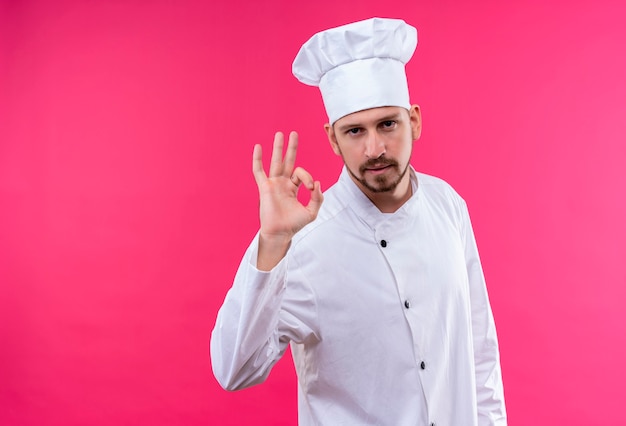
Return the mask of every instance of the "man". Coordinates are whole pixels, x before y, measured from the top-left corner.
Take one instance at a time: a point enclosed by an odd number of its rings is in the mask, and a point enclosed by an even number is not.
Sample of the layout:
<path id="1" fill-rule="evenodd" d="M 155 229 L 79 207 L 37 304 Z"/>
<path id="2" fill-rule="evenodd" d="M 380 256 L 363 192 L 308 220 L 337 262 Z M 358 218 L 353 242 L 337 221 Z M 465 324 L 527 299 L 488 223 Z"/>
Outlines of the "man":
<path id="1" fill-rule="evenodd" d="M 416 172 L 409 164 L 413 142 L 419 138 L 422 124 L 419 106 L 410 104 L 404 66 L 416 49 L 417 30 L 400 20 L 374 18 L 317 33 L 302 47 L 293 64 L 294 73 L 303 83 L 319 86 L 330 122 L 324 126 L 333 151 L 342 157 L 345 166 L 337 183 L 322 195 L 319 183 L 305 170 L 295 166 L 298 135 L 291 133 L 283 159 L 284 135 L 276 133 L 268 175 L 263 169 L 260 146 L 254 146 L 253 173 L 260 192 L 260 230 L 246 253 L 220 312 L 211 339 L 212 366 L 219 383 L 230 391 L 261 383 L 290 343 L 298 377 L 299 425 L 438 425 L 443 426 L 506 425 L 506 419 L 496 333 L 474 237 L 464 201 L 442 180 Z M 304 207 L 295 196 L 302 185 L 311 192 L 310 202 Z"/>

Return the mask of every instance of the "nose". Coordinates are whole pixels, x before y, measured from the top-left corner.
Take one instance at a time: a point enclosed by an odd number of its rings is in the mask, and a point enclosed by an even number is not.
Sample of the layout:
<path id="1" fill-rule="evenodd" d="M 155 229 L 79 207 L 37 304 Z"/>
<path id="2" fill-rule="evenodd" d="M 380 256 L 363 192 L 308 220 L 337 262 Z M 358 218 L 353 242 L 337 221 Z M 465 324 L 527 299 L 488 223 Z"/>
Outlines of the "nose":
<path id="1" fill-rule="evenodd" d="M 384 141 L 380 138 L 379 138 L 376 132 L 371 132 L 368 136 L 366 142 L 365 150 L 365 154 L 368 159 L 376 159 L 381 157 L 386 151 Z"/>

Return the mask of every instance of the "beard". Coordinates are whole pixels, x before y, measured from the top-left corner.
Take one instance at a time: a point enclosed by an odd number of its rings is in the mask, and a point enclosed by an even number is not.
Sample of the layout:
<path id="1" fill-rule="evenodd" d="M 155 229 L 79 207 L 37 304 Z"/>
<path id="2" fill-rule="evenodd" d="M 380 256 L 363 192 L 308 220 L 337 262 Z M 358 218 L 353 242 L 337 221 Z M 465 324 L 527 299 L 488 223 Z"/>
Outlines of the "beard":
<path id="1" fill-rule="evenodd" d="M 394 190 L 402 180 L 408 170 L 409 162 L 406 165 L 401 171 L 399 163 L 395 160 L 382 157 L 377 159 L 372 159 L 363 164 L 359 168 L 359 175 L 353 172 L 350 168 L 346 167 L 351 176 L 365 188 L 373 193 L 379 193 L 390 192 Z M 388 172 L 392 172 L 389 177 L 387 173 L 374 176 L 369 182 L 365 177 L 368 169 L 377 168 L 388 167 Z"/>

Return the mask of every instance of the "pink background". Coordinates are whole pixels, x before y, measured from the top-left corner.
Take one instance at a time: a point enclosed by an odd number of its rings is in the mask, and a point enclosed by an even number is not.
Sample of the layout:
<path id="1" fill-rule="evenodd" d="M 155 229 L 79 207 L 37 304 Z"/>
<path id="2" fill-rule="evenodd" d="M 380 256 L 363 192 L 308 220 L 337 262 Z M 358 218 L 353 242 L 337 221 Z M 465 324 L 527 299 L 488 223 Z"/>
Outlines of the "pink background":
<path id="1" fill-rule="evenodd" d="M 296 383 L 290 356 L 280 361 L 266 384 L 236 394 L 222 391 L 211 374 L 207 339 L 244 249 L 258 227 L 256 189 L 250 170 L 252 145 L 260 141 L 268 151 L 275 130 L 299 130 L 301 137 L 300 163 L 327 187 L 335 181 L 341 163 L 329 149 L 322 128 L 325 118 L 318 90 L 299 84 L 290 74 L 291 62 L 301 43 L 318 30 L 372 16 L 402 17 L 419 29 L 420 43 L 407 69 L 413 101 L 422 106 L 425 130 L 412 159 L 417 169 L 445 178 L 466 198 L 472 214 L 499 333 L 510 425 L 626 425 L 623 386 L 626 381 L 626 243 L 626 9 L 621 1 L 363 1 L 359 2 L 225 1 L 6 1 L 0 3 L 0 425 L 291 425 L 296 423 Z"/>

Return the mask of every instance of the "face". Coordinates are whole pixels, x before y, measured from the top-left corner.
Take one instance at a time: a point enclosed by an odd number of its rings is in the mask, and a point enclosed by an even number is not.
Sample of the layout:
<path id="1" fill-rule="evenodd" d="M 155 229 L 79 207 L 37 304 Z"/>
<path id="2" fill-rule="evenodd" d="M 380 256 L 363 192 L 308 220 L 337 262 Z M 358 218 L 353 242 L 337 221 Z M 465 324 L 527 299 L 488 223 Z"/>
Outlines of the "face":
<path id="1" fill-rule="evenodd" d="M 421 114 L 418 106 L 414 104 L 409 111 L 400 107 L 382 107 L 365 110 L 350 114 L 336 121 L 331 127 L 328 123 L 325 127 L 332 147 L 335 153 L 341 156 L 350 175 L 357 184 L 370 198 L 386 194 L 394 195 L 398 190 L 408 190 L 409 177 L 407 173 L 414 140 L 418 140 L 421 132 Z"/>

